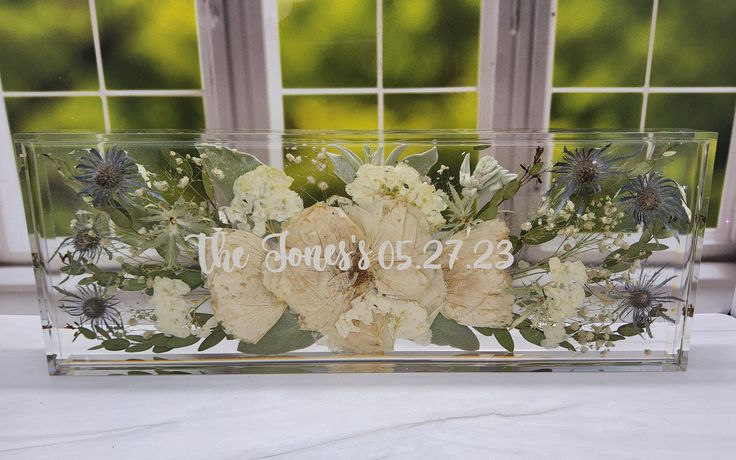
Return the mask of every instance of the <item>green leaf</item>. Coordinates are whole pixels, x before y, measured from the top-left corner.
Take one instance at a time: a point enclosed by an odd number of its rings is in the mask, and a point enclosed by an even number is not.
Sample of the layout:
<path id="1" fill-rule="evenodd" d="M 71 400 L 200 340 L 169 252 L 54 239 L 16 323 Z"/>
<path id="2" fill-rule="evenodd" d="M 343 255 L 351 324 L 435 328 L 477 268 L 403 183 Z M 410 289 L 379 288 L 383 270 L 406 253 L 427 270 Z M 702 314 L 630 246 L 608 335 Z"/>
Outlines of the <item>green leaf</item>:
<path id="1" fill-rule="evenodd" d="M 512 337 L 510 333 L 507 329 L 501 328 L 493 328 L 493 334 L 496 339 L 501 346 L 512 354 L 514 351 L 514 342 Z"/>
<path id="2" fill-rule="evenodd" d="M 542 341 L 545 337 L 543 331 L 539 329 L 531 327 L 523 327 L 518 328 L 518 329 L 524 339 L 529 342 L 535 345 L 540 346 Z"/>
<path id="3" fill-rule="evenodd" d="M 94 280 L 99 284 L 103 286 L 110 286 L 116 284 L 120 278 L 120 274 L 117 272 L 105 272 L 101 271 L 94 274 Z"/>
<path id="4" fill-rule="evenodd" d="M 401 144 L 396 147 L 393 150 L 389 155 L 385 162 L 386 165 L 394 165 L 398 162 L 401 155 L 406 148 L 408 144 Z"/>
<path id="5" fill-rule="evenodd" d="M 357 170 L 351 162 L 344 157 L 340 155 L 327 152 L 328 157 L 332 163 L 333 171 L 344 183 L 348 184 L 354 182 L 357 172 Z"/>
<path id="6" fill-rule="evenodd" d="M 242 353 L 248 354 L 267 355 L 282 354 L 290 351 L 302 349 L 311 345 L 319 338 L 319 334 L 309 331 L 305 331 L 301 329 L 297 315 L 287 311 L 282 316 L 266 334 L 255 344 L 246 343 L 241 341 L 237 349 Z"/>
<path id="7" fill-rule="evenodd" d="M 152 351 L 155 353 L 165 353 L 171 351 L 172 349 L 166 346 L 160 345 L 155 345 Z"/>
<path id="8" fill-rule="evenodd" d="M 201 342 L 198 348 L 198 351 L 204 351 L 215 346 L 225 339 L 226 333 L 221 329 L 217 329 L 214 331 Z"/>
<path id="9" fill-rule="evenodd" d="M 168 338 L 164 344 L 164 346 L 170 348 L 170 349 L 187 347 L 199 341 L 199 337 L 192 335 L 184 338 L 174 337 Z"/>
<path id="10" fill-rule="evenodd" d="M 402 160 L 418 171 L 421 175 L 426 176 L 434 165 L 438 160 L 438 152 L 436 147 L 432 147 L 432 148 L 422 153 L 407 156 Z"/>
<path id="11" fill-rule="evenodd" d="M 145 282 L 132 279 L 128 279 L 120 285 L 120 289 L 124 291 L 138 291 L 146 289 L 147 285 Z"/>
<path id="12" fill-rule="evenodd" d="M 577 351 L 575 347 L 570 343 L 568 341 L 564 341 L 560 343 L 559 346 L 567 349 L 574 352 Z"/>
<path id="13" fill-rule="evenodd" d="M 477 337 L 473 333 L 471 329 L 445 317 L 439 313 L 431 326 L 432 336 L 431 342 L 436 345 L 449 346 L 468 351 L 475 351 L 479 349 L 480 345 Z"/>
<path id="14" fill-rule="evenodd" d="M 192 290 L 202 285 L 203 283 L 202 275 L 200 270 L 183 270 L 178 276 L 181 280 L 185 282 Z"/>
<path id="15" fill-rule="evenodd" d="M 501 190 L 503 193 L 503 200 L 509 200 L 514 197 L 520 188 L 520 179 L 515 179 L 505 185 Z"/>
<path id="16" fill-rule="evenodd" d="M 204 170 L 208 173 L 202 178 L 212 182 L 205 184 L 205 188 L 211 188 L 214 192 L 213 200 L 217 206 L 222 206 L 229 205 L 234 197 L 233 190 L 233 185 L 236 179 L 242 175 L 250 171 L 255 169 L 263 164 L 259 159 L 252 155 L 247 153 L 221 146 L 196 146 L 200 153 L 206 155 L 202 160 Z M 214 169 L 219 169 L 222 173 L 224 177 L 220 180 L 211 173 Z"/>
<path id="17" fill-rule="evenodd" d="M 123 262 L 121 265 L 121 269 L 126 273 L 136 276 L 145 276 L 145 272 L 139 267 L 128 263 Z"/>
<path id="18" fill-rule="evenodd" d="M 130 342 L 126 339 L 122 338 L 117 338 L 113 339 L 109 339 L 102 342 L 103 347 L 107 350 L 112 351 L 119 351 L 124 350 L 130 346 Z"/>
<path id="19" fill-rule="evenodd" d="M 619 327 L 617 330 L 617 333 L 625 337 L 629 337 L 638 335 L 644 332 L 644 329 L 632 323 L 628 323 Z"/>
<path id="20" fill-rule="evenodd" d="M 94 339 L 97 337 L 95 333 L 91 330 L 87 328 L 80 326 L 77 329 L 85 338 L 90 339 Z"/>
<path id="21" fill-rule="evenodd" d="M 111 337 L 109 333 L 105 330 L 99 326 L 95 326 L 95 329 L 98 334 L 106 339 L 111 339 Z"/>
<path id="22" fill-rule="evenodd" d="M 522 242 L 528 245 L 539 245 L 547 242 L 553 239 L 557 236 L 557 229 L 549 230 L 545 229 L 545 225 L 532 228 L 529 232 L 524 233 L 521 237 Z"/>
<path id="23" fill-rule="evenodd" d="M 144 342 L 145 343 L 137 343 L 127 348 L 125 351 L 130 353 L 139 352 L 145 351 L 149 349 L 153 346 L 153 344 Z"/>
<path id="24" fill-rule="evenodd" d="M 353 169 L 357 171 L 357 169 L 365 162 L 351 150 L 343 146 L 336 144 L 331 144 L 329 145 L 331 148 L 335 148 L 342 152 L 342 156 L 352 165 Z"/>

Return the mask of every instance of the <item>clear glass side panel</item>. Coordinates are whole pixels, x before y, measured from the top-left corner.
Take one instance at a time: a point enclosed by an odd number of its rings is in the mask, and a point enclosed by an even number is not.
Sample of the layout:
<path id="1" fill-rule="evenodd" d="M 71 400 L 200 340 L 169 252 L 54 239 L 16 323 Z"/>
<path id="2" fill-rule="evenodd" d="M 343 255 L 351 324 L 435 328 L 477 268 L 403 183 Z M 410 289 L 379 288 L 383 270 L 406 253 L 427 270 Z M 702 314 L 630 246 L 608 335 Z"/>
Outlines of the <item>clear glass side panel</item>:
<path id="1" fill-rule="evenodd" d="M 43 319 L 53 373 L 282 372 L 401 371 L 405 370 L 664 369 L 684 368 L 715 145 L 714 134 L 688 131 L 636 133 L 494 133 L 455 131 L 373 133 L 300 131 L 281 133 L 38 134 L 17 136 L 19 174 L 23 183 Z"/>

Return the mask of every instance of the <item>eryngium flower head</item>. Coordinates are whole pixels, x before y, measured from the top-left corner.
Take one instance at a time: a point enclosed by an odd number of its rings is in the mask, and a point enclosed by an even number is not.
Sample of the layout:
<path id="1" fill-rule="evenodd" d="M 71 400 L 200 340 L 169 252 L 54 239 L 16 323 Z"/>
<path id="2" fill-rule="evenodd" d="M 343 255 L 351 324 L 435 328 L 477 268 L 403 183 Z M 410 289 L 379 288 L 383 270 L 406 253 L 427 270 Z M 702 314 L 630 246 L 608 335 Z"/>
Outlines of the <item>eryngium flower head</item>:
<path id="1" fill-rule="evenodd" d="M 682 300 L 671 295 L 665 285 L 675 278 L 674 276 L 659 280 L 663 267 L 653 273 L 646 276 L 642 270 L 638 279 L 625 281 L 623 289 L 615 292 L 612 297 L 620 301 L 617 310 L 619 318 L 629 318 L 633 324 L 647 331 L 648 335 L 652 337 L 650 326 L 655 319 L 661 317 L 671 321 L 673 320 L 666 315 L 666 304 Z"/>
<path id="2" fill-rule="evenodd" d="M 94 327 L 103 327 L 108 330 L 123 327 L 120 312 L 115 306 L 119 303 L 114 296 L 108 295 L 105 289 L 95 285 L 91 287 L 85 286 L 78 286 L 78 293 L 74 293 L 65 291 L 66 297 L 62 298 L 60 308 L 72 316 L 80 318 L 82 324 L 88 322 Z"/>
<path id="3" fill-rule="evenodd" d="M 128 194 L 139 188 L 144 187 L 136 163 L 130 158 L 125 150 L 112 147 L 106 151 L 104 158 L 99 151 L 93 148 L 86 150 L 82 155 L 76 168 L 77 175 L 74 177 L 83 184 L 84 189 L 79 193 L 91 197 L 93 206 L 112 206 L 121 209 L 129 200 Z"/>
<path id="4" fill-rule="evenodd" d="M 85 261 L 96 262 L 100 256 L 104 251 L 111 257 L 111 252 L 105 248 L 104 241 L 108 236 L 104 221 L 101 214 L 92 215 L 86 212 L 78 212 L 76 218 L 72 220 L 71 227 L 71 236 L 63 240 L 59 247 L 59 251 L 65 248 L 71 249 L 68 253 L 71 260 L 79 262 Z"/>
<path id="5" fill-rule="evenodd" d="M 611 156 L 607 151 L 611 144 L 602 147 L 575 149 L 571 151 L 565 146 L 563 150 L 563 159 L 555 164 L 552 171 L 556 176 L 547 194 L 557 206 L 558 211 L 572 198 L 580 198 L 578 206 L 582 209 L 591 196 L 602 191 L 602 182 L 614 177 L 622 171 L 618 163 L 631 157 L 633 155 Z"/>
<path id="6" fill-rule="evenodd" d="M 653 173 L 638 176 L 621 188 L 621 195 L 619 199 L 623 205 L 625 213 L 633 218 L 635 222 L 641 224 L 646 228 L 650 229 L 658 222 L 662 224 L 666 230 L 674 232 L 677 225 L 689 222 L 689 212 L 683 200 L 683 192 L 676 182 L 654 171 Z"/>

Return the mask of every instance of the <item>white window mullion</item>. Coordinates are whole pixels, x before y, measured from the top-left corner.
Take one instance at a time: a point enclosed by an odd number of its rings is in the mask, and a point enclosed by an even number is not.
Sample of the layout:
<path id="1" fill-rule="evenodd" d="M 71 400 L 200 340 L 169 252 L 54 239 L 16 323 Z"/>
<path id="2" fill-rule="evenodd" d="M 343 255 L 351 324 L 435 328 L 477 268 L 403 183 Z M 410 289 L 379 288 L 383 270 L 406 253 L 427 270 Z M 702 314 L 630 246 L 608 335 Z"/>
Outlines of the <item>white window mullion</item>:
<path id="1" fill-rule="evenodd" d="M 99 86 L 98 94 L 101 100 L 103 113 L 103 117 L 105 129 L 108 134 L 111 130 L 111 127 L 106 89 L 102 59 L 100 40 L 95 0 L 89 0 L 89 6 L 93 40 L 96 64 Z"/>
<path id="2" fill-rule="evenodd" d="M 644 131 L 646 124 L 646 118 L 651 77 L 651 72 L 653 57 L 653 52 L 655 40 L 659 0 L 653 0 L 648 47 L 644 82 L 642 96 L 642 105 L 640 119 L 639 130 Z"/>
<path id="3" fill-rule="evenodd" d="M 383 76 L 383 0 L 376 0 L 376 31 L 377 35 L 376 40 L 376 58 L 377 70 L 376 81 L 377 103 L 378 129 L 382 131 L 384 128 L 384 99 Z"/>

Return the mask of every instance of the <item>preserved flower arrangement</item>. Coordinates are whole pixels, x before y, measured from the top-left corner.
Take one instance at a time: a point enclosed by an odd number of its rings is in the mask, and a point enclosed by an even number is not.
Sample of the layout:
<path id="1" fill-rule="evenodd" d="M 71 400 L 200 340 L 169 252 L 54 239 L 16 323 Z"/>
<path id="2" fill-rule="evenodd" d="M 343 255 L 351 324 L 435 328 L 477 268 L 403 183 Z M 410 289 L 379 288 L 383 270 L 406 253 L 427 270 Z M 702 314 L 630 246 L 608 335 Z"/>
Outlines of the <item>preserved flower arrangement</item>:
<path id="1" fill-rule="evenodd" d="M 649 364 L 656 368 L 684 368 L 687 349 L 687 314 L 691 313 L 715 139 L 713 134 L 688 131 L 649 133 L 528 133 L 502 134 L 443 131 L 395 133 L 237 133 L 226 135 L 124 135 L 44 134 L 18 136 L 19 170 L 23 182 L 52 372 L 265 372 L 278 370 L 428 370 L 517 369 L 619 366 Z M 283 168 L 261 161 L 270 154 Z"/>

